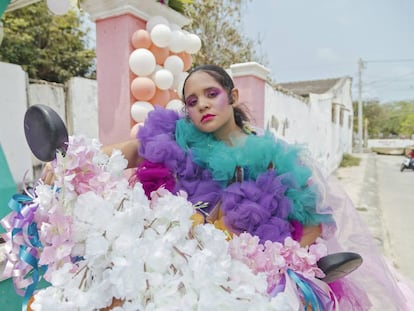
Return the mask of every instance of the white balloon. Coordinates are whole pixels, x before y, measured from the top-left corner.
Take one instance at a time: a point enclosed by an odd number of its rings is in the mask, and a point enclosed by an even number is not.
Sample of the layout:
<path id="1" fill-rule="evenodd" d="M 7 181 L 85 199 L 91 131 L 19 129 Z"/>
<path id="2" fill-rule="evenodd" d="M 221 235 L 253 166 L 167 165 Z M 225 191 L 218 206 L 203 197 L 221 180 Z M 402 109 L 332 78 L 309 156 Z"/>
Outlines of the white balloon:
<path id="1" fill-rule="evenodd" d="M 151 38 L 151 39 L 155 45 L 162 48 L 167 47 L 168 47 L 171 41 L 171 29 L 166 25 L 162 24 L 158 24 L 152 29 L 150 34 Z"/>
<path id="2" fill-rule="evenodd" d="M 186 39 L 184 33 L 180 30 L 173 30 L 171 34 L 171 38 L 169 46 L 169 49 L 174 53 L 179 53 L 185 50 L 186 46 Z"/>
<path id="3" fill-rule="evenodd" d="M 173 84 L 174 80 L 174 76 L 173 75 L 169 70 L 165 69 L 160 69 L 162 70 L 157 71 L 154 76 L 154 81 L 157 87 L 162 90 L 166 90 L 170 88 Z"/>
<path id="4" fill-rule="evenodd" d="M 152 80 L 155 81 L 155 74 L 160 70 L 165 68 L 160 65 L 156 64 L 155 68 L 153 72 L 150 77 L 151 77 Z"/>
<path id="5" fill-rule="evenodd" d="M 48 9 L 54 14 L 57 15 L 63 15 L 67 13 L 71 8 L 71 4 L 69 0 L 48 0 L 46 1 Z"/>
<path id="6" fill-rule="evenodd" d="M 155 26 L 159 24 L 163 24 L 168 26 L 169 24 L 168 20 L 165 17 L 161 16 L 153 16 L 147 21 L 146 28 L 150 33 L 151 31 Z"/>
<path id="7" fill-rule="evenodd" d="M 153 105 L 148 102 L 144 101 L 136 101 L 131 107 L 131 116 L 137 123 L 144 122 L 146 118 L 148 113 L 154 109 Z"/>
<path id="8" fill-rule="evenodd" d="M 187 52 L 191 54 L 197 53 L 201 48 L 202 43 L 201 42 L 200 38 L 197 35 L 189 33 L 186 37 L 186 52 Z"/>
<path id="9" fill-rule="evenodd" d="M 132 52 L 129 58 L 129 65 L 132 72 L 139 76 L 147 76 L 151 74 L 154 70 L 156 65 L 156 61 L 154 56 L 150 50 L 141 48 L 142 49 L 137 49 Z"/>
<path id="10" fill-rule="evenodd" d="M 181 27 L 178 25 L 174 23 L 170 23 L 170 27 L 172 31 L 176 30 L 180 30 L 181 32 Z"/>
<path id="11" fill-rule="evenodd" d="M 170 71 L 175 75 L 176 75 L 183 71 L 184 67 L 184 65 L 183 61 L 179 56 L 175 55 L 170 55 L 172 56 L 167 57 L 164 63 L 164 68 L 169 70 Z"/>
<path id="12" fill-rule="evenodd" d="M 181 100 L 177 99 L 176 99 L 169 101 L 166 106 L 166 109 L 168 109 L 176 111 L 180 113 L 183 113 L 184 109 L 184 104 Z"/>
<path id="13" fill-rule="evenodd" d="M 188 74 L 187 72 L 182 72 L 180 73 L 174 77 L 174 84 L 173 86 L 178 94 L 181 96 L 182 96 L 183 92 L 183 88 L 185 79 L 187 78 Z"/>

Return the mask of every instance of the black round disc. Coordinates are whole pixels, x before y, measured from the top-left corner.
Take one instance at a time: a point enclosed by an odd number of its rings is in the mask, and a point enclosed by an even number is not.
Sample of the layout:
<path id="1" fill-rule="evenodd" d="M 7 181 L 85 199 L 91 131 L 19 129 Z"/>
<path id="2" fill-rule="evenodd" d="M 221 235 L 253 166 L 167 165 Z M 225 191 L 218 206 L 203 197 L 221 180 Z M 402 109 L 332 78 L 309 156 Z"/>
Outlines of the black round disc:
<path id="1" fill-rule="evenodd" d="M 67 150 L 68 134 L 65 124 L 57 113 L 50 107 L 43 105 L 33 105 L 26 111 L 24 119 L 24 129 L 27 142 L 33 154 L 40 160 L 46 162 L 53 161 L 56 157 L 56 151 L 60 149 L 63 153 Z"/>
<path id="2" fill-rule="evenodd" d="M 337 253 L 331 254 L 321 258 L 317 263 L 318 267 L 325 273 L 325 277 L 320 279 L 328 283 L 332 282 L 347 275 L 359 267 L 362 263 L 362 258 L 359 254 L 350 252 L 341 252 Z"/>

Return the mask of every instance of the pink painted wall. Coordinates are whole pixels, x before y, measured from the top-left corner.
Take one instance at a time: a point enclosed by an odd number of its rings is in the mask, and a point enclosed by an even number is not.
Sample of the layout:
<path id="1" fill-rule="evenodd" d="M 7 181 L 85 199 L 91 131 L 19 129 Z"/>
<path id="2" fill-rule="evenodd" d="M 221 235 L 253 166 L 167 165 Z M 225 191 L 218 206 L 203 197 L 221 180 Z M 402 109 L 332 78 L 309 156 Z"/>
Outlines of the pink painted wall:
<path id="1" fill-rule="evenodd" d="M 251 115 L 251 123 L 257 127 L 264 128 L 264 115 L 265 93 L 265 81 L 254 76 L 241 76 L 233 78 L 235 85 L 239 90 L 239 102 L 247 106 Z"/>
<path id="2" fill-rule="evenodd" d="M 101 143 L 105 145 L 129 139 L 130 135 L 130 130 L 134 122 L 131 117 L 130 112 L 130 107 L 134 100 L 130 91 L 130 85 L 133 78 L 133 74 L 129 68 L 129 57 L 134 48 L 131 43 L 132 34 L 139 29 L 145 29 L 146 21 L 140 19 L 130 14 L 117 16 L 96 21 L 97 71 L 98 90 L 99 138 Z"/>

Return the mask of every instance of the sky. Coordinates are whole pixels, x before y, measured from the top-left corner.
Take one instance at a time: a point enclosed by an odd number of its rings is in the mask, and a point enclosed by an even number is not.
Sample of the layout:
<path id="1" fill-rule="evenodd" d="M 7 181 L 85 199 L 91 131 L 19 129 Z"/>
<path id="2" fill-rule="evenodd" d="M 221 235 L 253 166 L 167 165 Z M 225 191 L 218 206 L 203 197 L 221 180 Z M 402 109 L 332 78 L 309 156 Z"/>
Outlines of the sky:
<path id="1" fill-rule="evenodd" d="M 268 62 L 266 66 L 275 82 L 285 82 L 315 80 L 348 76 L 353 78 L 352 96 L 355 101 L 359 99 L 358 85 L 361 80 L 362 92 L 361 97 L 363 101 L 378 100 L 383 103 L 393 101 L 414 99 L 414 0 L 252 0 L 243 11 L 243 33 L 250 38 L 261 38 L 262 43 L 258 52 L 266 56 Z M 363 64 L 360 81 L 358 63 L 361 58 Z"/>

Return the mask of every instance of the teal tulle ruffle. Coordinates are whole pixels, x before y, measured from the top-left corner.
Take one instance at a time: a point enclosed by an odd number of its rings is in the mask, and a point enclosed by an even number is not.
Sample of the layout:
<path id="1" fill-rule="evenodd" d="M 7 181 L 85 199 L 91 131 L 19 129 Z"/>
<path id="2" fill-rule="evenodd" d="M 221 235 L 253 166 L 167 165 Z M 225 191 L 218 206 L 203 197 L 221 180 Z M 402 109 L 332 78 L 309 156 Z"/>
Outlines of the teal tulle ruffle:
<path id="1" fill-rule="evenodd" d="M 275 138 L 270 132 L 266 132 L 262 135 L 249 135 L 245 138 L 232 141 L 233 147 L 224 142 L 216 139 L 212 134 L 199 131 L 192 123 L 185 119 L 179 119 L 176 124 L 176 143 L 187 152 L 191 152 L 193 159 L 198 165 L 211 171 L 214 180 L 220 183 L 223 188 L 227 186 L 229 181 L 233 178 L 235 170 L 237 166 L 243 167 L 245 180 L 256 180 L 259 174 L 266 172 L 271 162 L 277 175 L 286 174 L 286 182 L 289 186 L 286 195 L 292 200 L 293 208 L 289 218 L 297 220 L 305 225 L 314 225 L 322 223 L 333 223 L 331 214 L 320 214 L 315 211 L 319 200 L 319 191 L 315 185 L 307 185 L 312 173 L 310 168 L 301 163 L 299 155 L 302 149 L 297 146 L 293 146 Z"/>

